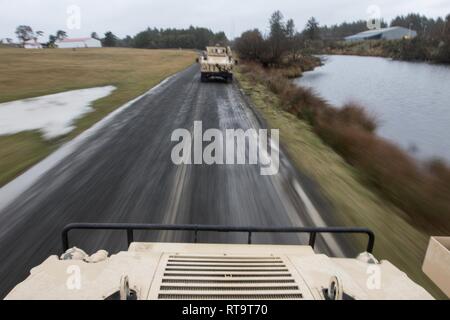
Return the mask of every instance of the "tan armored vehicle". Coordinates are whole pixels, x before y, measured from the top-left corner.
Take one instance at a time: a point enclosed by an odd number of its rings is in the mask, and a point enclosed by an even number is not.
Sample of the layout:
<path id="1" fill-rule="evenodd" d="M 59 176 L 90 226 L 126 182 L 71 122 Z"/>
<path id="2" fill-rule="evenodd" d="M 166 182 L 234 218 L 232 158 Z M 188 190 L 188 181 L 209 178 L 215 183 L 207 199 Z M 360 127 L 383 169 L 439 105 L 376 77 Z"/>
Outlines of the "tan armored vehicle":
<path id="1" fill-rule="evenodd" d="M 370 230 L 359 228 L 252 228 L 180 225 L 176 226 L 117 224 L 76 224 L 67 226 L 63 232 L 63 256 L 52 256 L 31 271 L 30 276 L 11 291 L 5 299 L 80 299 L 123 300 L 216 299 L 237 300 L 252 299 L 346 300 L 361 299 L 432 299 L 431 295 L 388 261 L 379 261 L 371 254 L 374 244 L 374 235 Z M 69 249 L 69 232 L 74 229 L 120 230 L 127 231 L 129 250 L 109 256 L 106 251 L 100 251 L 90 256 L 80 249 L 75 248 Z M 366 251 L 355 258 L 335 258 L 314 252 L 316 237 L 332 237 L 337 234 L 366 234 L 369 238 Z M 448 239 L 432 239 L 425 267 L 433 279 L 443 282 L 443 291 L 448 290 L 449 273 L 448 248 Z M 154 243 L 134 242 L 132 233 L 137 230 L 192 232 L 193 243 Z M 252 235 L 259 233 L 294 233 L 309 237 L 309 245 L 252 245 Z M 248 235 L 248 244 L 200 244 L 196 242 L 201 232 L 223 232 L 244 233 Z"/>
<path id="2" fill-rule="evenodd" d="M 225 47 L 215 46 L 213 47 L 207 47 L 198 60 L 200 64 L 201 68 L 201 81 L 204 82 L 211 78 L 219 78 L 223 79 L 228 82 L 232 82 L 233 78 L 233 67 L 236 62 L 233 58 L 232 52 L 230 47 Z"/>

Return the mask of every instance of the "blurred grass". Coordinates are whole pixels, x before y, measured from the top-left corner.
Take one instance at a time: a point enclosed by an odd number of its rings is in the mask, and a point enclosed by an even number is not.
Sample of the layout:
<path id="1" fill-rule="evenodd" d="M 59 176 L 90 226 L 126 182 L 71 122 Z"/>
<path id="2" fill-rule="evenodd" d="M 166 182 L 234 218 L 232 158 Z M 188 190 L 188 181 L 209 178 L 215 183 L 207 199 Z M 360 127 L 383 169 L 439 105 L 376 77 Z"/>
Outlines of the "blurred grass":
<path id="1" fill-rule="evenodd" d="M 68 49 L 29 50 L 8 48 L 0 48 L 0 103 L 72 90 L 109 85 L 113 85 L 118 88 L 109 96 L 96 101 L 92 104 L 95 111 L 87 114 L 75 122 L 76 128 L 68 135 L 52 141 L 43 140 L 39 132 L 25 132 L 8 136 L 0 136 L 0 187 L 31 166 L 48 155 L 57 146 L 63 142 L 74 137 L 94 124 L 113 110 L 145 92 L 169 76 L 189 66 L 194 62 L 196 55 L 193 51 L 132 49 L 115 48 L 81 49 L 74 50 Z"/>
<path id="2" fill-rule="evenodd" d="M 428 243 L 428 236 L 409 222 L 406 214 L 382 198 L 363 183 L 360 173 L 322 141 L 313 131 L 310 125 L 289 112 L 283 110 L 281 103 L 277 96 L 261 84 L 249 80 L 245 75 L 238 71 L 236 75 L 244 91 L 252 100 L 257 109 L 265 119 L 270 127 L 280 129 L 280 140 L 297 167 L 303 172 L 315 180 L 320 186 L 323 192 L 332 203 L 337 213 L 337 219 L 343 226 L 356 226 L 367 227 L 373 230 L 376 236 L 375 255 L 378 259 L 386 259 L 408 274 L 409 277 L 424 287 L 433 295 L 438 298 L 445 298 L 444 294 L 420 271 Z M 355 244 L 362 252 L 363 242 Z"/>
<path id="3" fill-rule="evenodd" d="M 37 162 L 50 153 L 55 148 L 51 144 L 44 141 L 41 137 L 40 133 L 35 131 L 31 131 L 27 132 L 24 132 L 8 136 L 0 137 L 0 183 L 6 182 Z"/>

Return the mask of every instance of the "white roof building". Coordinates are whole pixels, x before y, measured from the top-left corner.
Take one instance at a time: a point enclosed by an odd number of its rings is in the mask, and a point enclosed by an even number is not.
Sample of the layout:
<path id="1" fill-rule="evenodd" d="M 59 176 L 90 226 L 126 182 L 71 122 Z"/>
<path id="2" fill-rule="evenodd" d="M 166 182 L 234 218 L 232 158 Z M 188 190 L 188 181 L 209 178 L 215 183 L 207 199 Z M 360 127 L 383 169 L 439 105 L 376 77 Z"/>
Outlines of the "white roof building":
<path id="1" fill-rule="evenodd" d="M 413 30 L 402 27 L 390 27 L 388 28 L 383 28 L 374 30 L 370 30 L 359 33 L 351 36 L 345 37 L 345 41 L 354 41 L 375 40 L 392 40 L 409 39 L 413 38 L 417 36 L 417 32 Z"/>
<path id="2" fill-rule="evenodd" d="M 35 39 L 33 39 L 24 42 L 24 48 L 27 49 L 42 49 L 42 45 Z"/>
<path id="3" fill-rule="evenodd" d="M 101 41 L 97 39 L 96 39 L 88 37 L 84 38 L 66 38 L 62 40 L 59 40 L 55 43 L 58 48 L 98 48 L 102 47 Z"/>

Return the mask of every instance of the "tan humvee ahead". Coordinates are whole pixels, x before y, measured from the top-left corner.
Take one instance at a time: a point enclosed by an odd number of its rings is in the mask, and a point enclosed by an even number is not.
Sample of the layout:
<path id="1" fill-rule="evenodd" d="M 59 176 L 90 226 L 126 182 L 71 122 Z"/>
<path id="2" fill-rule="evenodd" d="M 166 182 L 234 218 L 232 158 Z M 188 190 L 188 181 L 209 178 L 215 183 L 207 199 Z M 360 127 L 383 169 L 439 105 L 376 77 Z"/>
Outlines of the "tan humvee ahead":
<path id="1" fill-rule="evenodd" d="M 201 81 L 204 82 L 211 78 L 222 78 L 228 82 L 232 82 L 233 78 L 233 68 L 236 61 L 233 58 L 232 52 L 230 47 L 225 47 L 216 46 L 212 47 L 207 47 L 200 57 L 199 62 L 201 66 Z"/>
<path id="2" fill-rule="evenodd" d="M 51 256 L 39 266 L 31 270 L 30 276 L 11 291 L 5 299 L 105 299 L 142 300 L 165 299 L 225 299 L 229 300 L 262 299 L 350 300 L 355 299 L 432 299 L 431 295 L 388 261 L 377 261 L 373 255 L 367 252 L 361 254 L 356 258 L 333 258 L 313 251 L 316 234 L 328 233 L 328 229 L 312 230 L 314 236 L 310 238 L 310 245 L 267 245 L 159 243 L 144 243 L 132 242 L 132 227 L 101 228 L 127 230 L 130 244 L 128 251 L 109 256 L 105 250 L 90 256 L 76 248 L 69 249 L 61 257 Z M 212 227 L 197 228 L 182 226 L 171 228 L 152 226 L 151 230 L 195 230 L 195 240 L 199 231 L 210 231 Z M 439 277 L 448 280 L 448 265 L 440 264 Z M 436 247 L 432 251 L 429 263 L 433 264 L 436 257 Z M 251 234 L 259 231 L 255 230 L 249 231 L 249 243 L 251 243 Z M 448 264 L 448 247 L 444 258 Z M 83 225 L 69 229 L 85 229 Z M 369 240 L 368 251 L 374 249 Z M 68 239 L 63 247 L 68 247 Z"/>

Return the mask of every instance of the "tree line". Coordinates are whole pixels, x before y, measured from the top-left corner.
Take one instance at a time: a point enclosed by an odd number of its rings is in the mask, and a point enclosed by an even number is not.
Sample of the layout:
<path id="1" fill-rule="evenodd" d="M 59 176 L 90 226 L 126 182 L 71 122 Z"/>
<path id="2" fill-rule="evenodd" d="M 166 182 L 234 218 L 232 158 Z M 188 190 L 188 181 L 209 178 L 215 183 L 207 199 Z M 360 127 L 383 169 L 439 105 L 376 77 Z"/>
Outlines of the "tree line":
<path id="1" fill-rule="evenodd" d="M 204 49 L 206 46 L 218 44 L 226 46 L 229 42 L 224 32 L 214 32 L 210 29 L 192 26 L 186 29 L 177 29 L 171 28 L 165 29 L 149 28 L 138 33 L 133 37 L 128 35 L 124 38 L 120 38 L 110 31 L 106 32 L 103 37 L 99 36 L 96 32 L 91 32 L 91 37 L 100 40 L 104 47 L 126 47 L 155 49 L 162 48 Z M 25 25 L 21 25 L 16 28 L 15 34 L 23 46 L 28 41 L 33 40 L 37 41 L 43 38 L 45 34 L 41 31 L 35 31 L 32 27 Z M 50 34 L 47 41 L 38 41 L 47 47 L 53 47 L 58 40 L 62 40 L 67 37 L 67 33 L 63 30 L 59 30 L 54 34 Z M 12 39 L 8 39 L 7 43 L 12 43 Z"/>
<path id="2" fill-rule="evenodd" d="M 31 27 L 27 25 L 20 25 L 16 28 L 15 33 L 22 46 L 27 42 L 31 40 L 37 41 L 44 36 L 44 31 L 36 31 Z M 54 47 L 56 40 L 61 40 L 67 37 L 67 33 L 62 30 L 58 30 L 54 35 L 50 34 L 47 42 L 44 42 L 43 45 L 49 47 Z M 12 44 L 12 39 L 7 39 L 8 44 Z"/>
<path id="3" fill-rule="evenodd" d="M 433 62 L 450 64 L 450 14 L 444 19 L 439 19 L 435 20 L 431 19 L 420 19 L 417 23 L 421 20 L 423 22 L 417 30 L 418 36 L 411 40 L 405 40 L 394 42 L 391 41 L 384 44 L 385 49 L 391 57 L 404 60 L 409 60 L 413 61 L 418 60 L 433 61 Z M 410 24 L 414 24 L 407 18 L 399 21 L 399 23 Z"/>
<path id="4" fill-rule="evenodd" d="M 269 21 L 269 32 L 265 35 L 259 29 L 248 30 L 235 40 L 235 47 L 242 59 L 258 61 L 264 65 L 278 65 L 287 61 L 295 61 L 304 53 L 320 53 L 326 47 L 344 46 L 339 43 L 347 36 L 368 30 L 367 22 L 363 20 L 352 22 L 346 22 L 329 26 L 320 26 L 319 22 L 313 16 L 309 19 L 301 32 L 296 30 L 294 21 L 290 19 L 285 21 L 281 11 L 275 11 Z M 380 41 L 387 55 L 404 60 L 426 60 L 446 63 L 450 63 L 450 14 L 445 18 L 428 18 L 422 15 L 413 13 L 405 16 L 398 16 L 389 23 L 381 20 L 381 27 L 398 26 L 414 29 L 419 34 L 416 38 L 408 40 Z"/>
<path id="5" fill-rule="evenodd" d="M 310 18 L 302 32 L 297 31 L 293 18 L 285 21 L 283 14 L 279 11 L 275 11 L 270 18 L 269 23 L 269 33 L 265 35 L 258 29 L 249 30 L 244 33 L 234 41 L 234 46 L 238 53 L 241 59 L 257 61 L 266 66 L 273 65 L 279 65 L 291 61 L 297 61 L 308 44 L 313 42 L 320 38 L 320 30 L 318 21 L 313 17 Z"/>
<path id="6" fill-rule="evenodd" d="M 413 39 L 408 39 L 389 41 L 377 41 L 370 46 L 374 47 L 376 46 L 382 49 L 385 55 L 397 59 L 415 61 L 432 61 L 440 63 L 450 63 L 450 14 L 443 18 L 429 18 L 423 15 L 412 13 L 407 15 L 397 16 L 390 22 L 389 27 L 399 26 L 417 31 L 417 36 Z M 329 27 L 325 26 L 320 28 L 320 32 L 321 36 L 324 41 L 324 46 L 342 49 L 346 49 L 346 47 L 338 42 L 347 36 L 367 30 L 366 21 L 359 21 L 351 23 L 345 23 Z M 387 27 L 386 22 L 381 25 Z M 355 46 L 359 46 L 356 42 Z"/>
<path id="7" fill-rule="evenodd" d="M 429 18 L 423 15 L 416 13 L 409 13 L 411 14 L 397 16 L 388 23 L 382 20 L 381 23 L 381 28 L 398 26 L 414 30 L 418 33 L 418 36 L 427 39 L 439 39 L 443 37 L 446 28 L 448 24 L 448 15 L 445 19 L 441 17 L 435 18 Z M 341 40 L 348 36 L 368 30 L 366 20 L 359 20 L 352 22 L 346 22 L 329 26 L 324 26 L 320 27 L 320 35 L 323 40 Z"/>
<path id="8" fill-rule="evenodd" d="M 210 29 L 192 26 L 186 29 L 178 29 L 170 28 L 166 29 L 148 28 L 145 30 L 138 33 L 133 37 L 129 35 L 122 39 L 118 37 L 111 32 L 106 32 L 104 38 L 101 39 L 103 46 L 108 47 L 131 47 L 136 48 L 159 49 L 181 48 L 186 49 L 203 49 L 207 46 L 216 44 L 225 45 L 229 42 L 224 32 L 213 33 Z M 93 33 L 92 37 L 96 37 L 96 33 Z"/>

